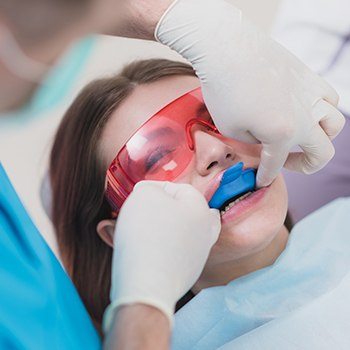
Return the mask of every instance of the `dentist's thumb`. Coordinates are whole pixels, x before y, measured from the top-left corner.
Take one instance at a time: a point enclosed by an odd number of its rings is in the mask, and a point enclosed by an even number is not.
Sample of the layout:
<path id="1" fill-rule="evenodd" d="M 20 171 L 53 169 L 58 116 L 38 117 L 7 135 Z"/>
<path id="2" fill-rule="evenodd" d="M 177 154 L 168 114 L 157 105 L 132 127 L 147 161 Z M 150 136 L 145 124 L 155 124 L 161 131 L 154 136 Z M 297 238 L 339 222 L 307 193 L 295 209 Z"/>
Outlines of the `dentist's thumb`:
<path id="1" fill-rule="evenodd" d="M 289 148 L 283 145 L 279 144 L 263 144 L 263 148 L 261 152 L 261 159 L 257 174 L 256 180 L 258 188 L 264 187 L 270 185 L 277 176 L 283 167 L 288 157 L 289 153 Z"/>
<path id="2" fill-rule="evenodd" d="M 209 211 L 211 218 L 211 229 L 213 241 L 212 245 L 213 243 L 213 246 L 218 239 L 221 229 L 221 218 L 220 211 L 216 209 L 210 209 Z"/>

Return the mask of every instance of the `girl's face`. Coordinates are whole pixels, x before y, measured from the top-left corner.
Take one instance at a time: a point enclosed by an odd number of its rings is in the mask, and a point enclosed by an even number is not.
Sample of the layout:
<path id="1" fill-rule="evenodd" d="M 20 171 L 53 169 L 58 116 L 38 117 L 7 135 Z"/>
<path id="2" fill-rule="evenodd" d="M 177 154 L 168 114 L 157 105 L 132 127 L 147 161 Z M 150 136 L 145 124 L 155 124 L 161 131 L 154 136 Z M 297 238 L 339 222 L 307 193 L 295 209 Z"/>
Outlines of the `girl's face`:
<path id="1" fill-rule="evenodd" d="M 216 265 L 245 257 L 265 249 L 282 228 L 287 210 L 287 192 L 283 178 L 280 174 L 272 184 L 237 204 L 221 216 L 222 226 L 220 235 L 210 254 L 206 267 L 211 267 Z M 188 76 L 173 76 L 145 85 L 137 86 L 132 93 L 112 115 L 103 132 L 100 151 L 107 167 L 121 148 L 134 132 L 155 113 L 170 102 L 187 92 L 199 86 L 199 81 L 196 77 Z M 234 164 L 242 161 L 246 167 L 257 168 L 259 164 L 261 146 L 245 143 L 232 139 L 222 137 L 199 127 L 193 129 L 193 138 L 195 145 L 195 154 L 192 161 L 181 176 L 175 182 L 191 184 L 202 193 L 209 201 L 219 182 L 220 177 L 225 170 Z"/>

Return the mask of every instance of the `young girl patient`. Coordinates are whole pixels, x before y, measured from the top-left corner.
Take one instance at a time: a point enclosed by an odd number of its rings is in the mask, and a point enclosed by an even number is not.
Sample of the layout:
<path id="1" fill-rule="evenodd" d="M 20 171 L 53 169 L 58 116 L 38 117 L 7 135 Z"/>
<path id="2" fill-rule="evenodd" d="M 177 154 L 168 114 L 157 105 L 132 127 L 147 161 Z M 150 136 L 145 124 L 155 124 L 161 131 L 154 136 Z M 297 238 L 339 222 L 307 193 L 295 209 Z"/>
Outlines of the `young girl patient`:
<path id="1" fill-rule="evenodd" d="M 126 66 L 119 75 L 91 82 L 75 100 L 61 122 L 51 154 L 50 175 L 52 190 L 52 215 L 62 259 L 80 294 L 96 326 L 100 330 L 103 313 L 109 302 L 110 278 L 113 241 L 118 239 L 118 232 L 114 238 L 115 221 L 120 207 L 135 183 L 147 179 L 189 183 L 199 190 L 209 202 L 218 186 L 225 170 L 241 162 L 248 168 L 258 169 L 261 145 L 247 144 L 221 135 L 216 128 L 202 100 L 199 81 L 191 67 L 183 63 L 157 59 L 135 62 Z M 174 337 L 174 348 L 216 348 L 260 325 L 303 305 L 323 292 L 342 276 L 343 269 L 330 273 L 341 257 L 343 266 L 350 267 L 350 258 L 337 252 L 337 261 L 331 253 L 325 255 L 324 246 L 330 247 L 326 233 L 318 232 L 320 242 L 312 242 L 313 231 L 309 220 L 307 229 L 300 225 L 302 232 L 290 235 L 285 223 L 287 211 L 287 193 L 283 178 L 280 174 L 269 187 L 247 193 L 240 193 L 241 199 L 231 204 L 227 200 L 221 208 L 222 229 L 219 238 L 211 252 L 202 274 L 191 290 L 180 302 L 179 306 L 186 304 L 177 314 Z M 327 268 L 316 271 L 314 267 L 322 260 L 328 260 Z M 294 249 L 291 261 L 289 255 L 296 238 L 300 249 Z M 327 218 L 322 212 L 316 221 Z"/>

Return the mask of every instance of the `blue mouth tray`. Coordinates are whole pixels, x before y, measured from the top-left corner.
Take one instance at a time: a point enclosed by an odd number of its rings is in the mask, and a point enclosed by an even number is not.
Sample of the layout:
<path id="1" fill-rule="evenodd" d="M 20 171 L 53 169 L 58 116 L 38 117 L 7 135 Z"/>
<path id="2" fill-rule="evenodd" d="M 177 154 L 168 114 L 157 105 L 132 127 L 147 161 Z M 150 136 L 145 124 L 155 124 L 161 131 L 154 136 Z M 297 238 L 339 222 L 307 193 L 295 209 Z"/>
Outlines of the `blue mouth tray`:
<path id="1" fill-rule="evenodd" d="M 220 183 L 220 185 L 209 202 L 209 207 L 212 208 L 218 209 L 228 200 L 243 193 L 250 191 L 255 189 L 256 181 L 256 170 L 252 168 L 243 169 L 244 163 L 240 162 L 227 169 L 224 173 Z"/>

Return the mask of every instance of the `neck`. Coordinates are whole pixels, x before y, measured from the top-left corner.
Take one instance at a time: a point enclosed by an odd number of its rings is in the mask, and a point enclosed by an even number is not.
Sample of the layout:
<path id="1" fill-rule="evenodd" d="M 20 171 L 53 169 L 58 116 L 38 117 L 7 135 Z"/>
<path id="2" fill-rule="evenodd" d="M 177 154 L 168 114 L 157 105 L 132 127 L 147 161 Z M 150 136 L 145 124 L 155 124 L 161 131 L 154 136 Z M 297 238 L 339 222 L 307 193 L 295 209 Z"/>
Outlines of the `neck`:
<path id="1" fill-rule="evenodd" d="M 193 293 L 197 294 L 201 290 L 208 287 L 224 285 L 240 277 L 273 264 L 283 251 L 288 240 L 288 231 L 284 225 L 276 236 L 267 247 L 260 251 L 238 259 L 225 262 L 206 269 L 201 276 L 192 289 Z"/>

